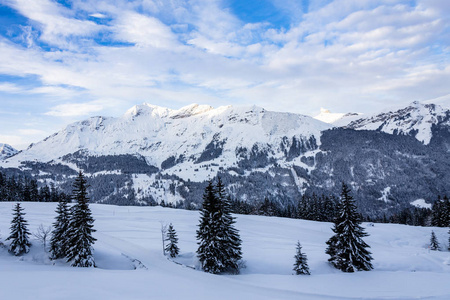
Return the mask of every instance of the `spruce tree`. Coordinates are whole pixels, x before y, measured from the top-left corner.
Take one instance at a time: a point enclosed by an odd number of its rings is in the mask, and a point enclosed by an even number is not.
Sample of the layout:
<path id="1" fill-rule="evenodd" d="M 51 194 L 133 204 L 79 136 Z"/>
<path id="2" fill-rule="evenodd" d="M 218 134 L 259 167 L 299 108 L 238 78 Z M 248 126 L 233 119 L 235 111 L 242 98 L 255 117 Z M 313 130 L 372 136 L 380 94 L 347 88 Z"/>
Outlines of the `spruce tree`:
<path id="1" fill-rule="evenodd" d="M 203 200 L 202 208 L 200 212 L 200 223 L 197 232 L 197 238 L 199 246 L 197 250 L 198 259 L 201 262 L 202 268 L 205 272 L 214 273 L 220 273 L 223 269 L 219 258 L 220 252 L 218 251 L 219 243 L 217 236 L 217 229 L 212 219 L 213 215 L 217 214 L 219 210 L 217 197 L 214 192 L 214 187 L 212 181 L 209 181 L 208 185 L 205 189 Z"/>
<path id="2" fill-rule="evenodd" d="M 230 201 L 225 192 L 224 186 L 220 177 L 219 176 L 216 187 L 216 195 L 219 201 L 221 215 L 218 222 L 219 228 L 219 236 L 222 240 L 222 245 L 224 252 L 223 263 L 226 271 L 233 273 L 239 273 L 239 263 L 242 258 L 242 253 L 241 246 L 242 242 L 239 235 L 239 231 L 234 227 L 235 219 L 231 214 L 232 210 Z"/>
<path id="3" fill-rule="evenodd" d="M 338 214 L 335 220 L 334 226 L 332 230 L 335 234 L 327 241 L 327 246 L 326 253 L 330 255 L 329 262 L 336 268 L 345 272 L 353 272 L 359 270 L 370 271 L 373 267 L 371 263 L 372 258 L 367 248 L 371 247 L 365 243 L 361 238 L 368 235 L 361 226 L 360 215 L 358 214 L 354 199 L 350 194 L 350 190 L 343 182 L 342 187 L 341 200 L 338 209 Z"/>
<path id="4" fill-rule="evenodd" d="M 63 196 L 57 206 L 56 211 L 57 215 L 53 224 L 52 236 L 50 240 L 50 259 L 57 259 L 66 257 L 68 250 L 68 238 L 67 234 L 69 226 L 70 216 L 70 212 L 66 198 Z"/>
<path id="5" fill-rule="evenodd" d="M 227 271 L 227 272 L 238 273 L 239 269 L 239 262 L 242 257 L 241 246 L 241 242 L 238 231 L 233 226 L 235 221 L 231 214 L 231 206 L 229 201 L 226 197 L 223 185 L 219 177 L 218 183 L 216 189 L 210 180 L 203 196 L 203 207 L 200 213 L 201 215 L 199 227 L 197 231 L 197 236 L 199 247 L 197 251 L 198 257 L 202 265 L 203 271 L 216 274 Z"/>
<path id="6" fill-rule="evenodd" d="M 436 251 L 440 251 L 440 245 L 434 232 L 434 231 L 431 232 L 430 245 L 430 250 Z"/>
<path id="7" fill-rule="evenodd" d="M 179 247 L 177 246 L 178 240 L 176 232 L 172 224 L 169 224 L 169 226 L 167 232 L 167 236 L 166 241 L 168 241 L 169 242 L 165 249 L 165 251 L 169 253 L 170 257 L 175 258 L 179 253 Z"/>
<path id="8" fill-rule="evenodd" d="M 29 241 L 29 237 L 30 233 L 27 228 L 27 222 L 24 218 L 25 213 L 23 212 L 24 208 L 21 208 L 20 203 L 17 203 L 13 210 L 13 218 L 11 222 L 11 235 L 5 240 L 11 240 L 11 243 L 9 247 L 8 251 L 16 256 L 18 256 L 29 252 L 31 244 Z"/>
<path id="9" fill-rule="evenodd" d="M 66 257 L 68 262 L 71 262 L 72 267 L 90 267 L 95 266 L 93 254 L 93 248 L 92 246 L 96 240 L 91 234 L 96 231 L 93 228 L 94 219 L 93 218 L 88 204 L 86 179 L 84 177 L 81 170 L 73 185 L 73 198 L 76 202 L 71 211 L 71 215 L 67 232 L 67 252 Z"/>
<path id="10" fill-rule="evenodd" d="M 296 247 L 296 251 L 294 267 L 293 269 L 296 273 L 296 275 L 310 275 L 309 267 L 308 267 L 306 254 L 302 253 L 301 250 L 302 248 L 300 243 L 299 240 Z"/>

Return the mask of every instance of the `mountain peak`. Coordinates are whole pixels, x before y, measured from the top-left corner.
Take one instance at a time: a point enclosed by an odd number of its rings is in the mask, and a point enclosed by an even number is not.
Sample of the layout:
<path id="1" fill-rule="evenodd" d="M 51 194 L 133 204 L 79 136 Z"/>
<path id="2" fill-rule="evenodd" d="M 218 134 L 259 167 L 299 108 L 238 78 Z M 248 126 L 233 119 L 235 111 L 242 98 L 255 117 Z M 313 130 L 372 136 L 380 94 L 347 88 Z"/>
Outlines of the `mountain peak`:
<path id="1" fill-rule="evenodd" d="M 11 146 L 7 144 L 0 143 L 0 160 L 2 160 L 14 155 L 18 153 L 18 150 L 17 150 Z"/>
<path id="2" fill-rule="evenodd" d="M 137 117 L 143 115 L 144 115 L 163 118 L 163 117 L 167 117 L 168 115 L 172 110 L 168 108 L 158 106 L 146 103 L 134 106 L 128 110 L 125 114 L 125 116 L 132 117 Z"/>
<path id="3" fill-rule="evenodd" d="M 430 143 L 432 136 L 432 126 L 443 125 L 448 126 L 450 123 L 450 111 L 438 105 L 431 103 L 422 103 L 418 101 L 414 101 L 406 107 L 398 108 L 393 108 L 384 110 L 380 113 L 350 122 L 346 127 L 358 130 L 377 130 L 392 134 L 412 135 L 418 140 L 426 144 Z"/>
<path id="4" fill-rule="evenodd" d="M 206 105 L 200 105 L 195 103 L 187 106 L 183 107 L 178 110 L 172 110 L 170 114 L 170 118 L 175 119 L 190 117 L 191 116 L 201 114 L 210 111 L 214 109 L 212 106 Z"/>
<path id="5" fill-rule="evenodd" d="M 330 110 L 324 108 L 320 108 L 320 113 L 316 116 L 314 118 L 320 121 L 331 124 L 339 120 L 347 114 L 343 113 L 331 113 Z"/>

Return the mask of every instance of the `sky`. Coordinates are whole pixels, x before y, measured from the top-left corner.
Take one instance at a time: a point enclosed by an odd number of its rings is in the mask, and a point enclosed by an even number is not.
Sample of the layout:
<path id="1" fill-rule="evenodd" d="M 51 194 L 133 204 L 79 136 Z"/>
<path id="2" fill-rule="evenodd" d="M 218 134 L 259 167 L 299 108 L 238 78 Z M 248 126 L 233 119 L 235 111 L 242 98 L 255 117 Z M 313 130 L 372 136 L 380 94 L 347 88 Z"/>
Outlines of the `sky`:
<path id="1" fill-rule="evenodd" d="M 136 1 L 114 0 L 0 0 L 0 141 L 21 149 L 50 135 L 70 123 L 98 115 L 119 117 L 133 105 L 147 103 L 177 109 L 192 103 L 208 104 L 214 107 L 225 105 L 257 105 L 270 110 L 316 115 L 322 106 L 334 112 L 354 112 L 369 113 L 394 105 L 406 105 L 414 101 L 450 97 L 450 1 L 446 0 L 333 0 L 185 0 L 142 0 Z"/>

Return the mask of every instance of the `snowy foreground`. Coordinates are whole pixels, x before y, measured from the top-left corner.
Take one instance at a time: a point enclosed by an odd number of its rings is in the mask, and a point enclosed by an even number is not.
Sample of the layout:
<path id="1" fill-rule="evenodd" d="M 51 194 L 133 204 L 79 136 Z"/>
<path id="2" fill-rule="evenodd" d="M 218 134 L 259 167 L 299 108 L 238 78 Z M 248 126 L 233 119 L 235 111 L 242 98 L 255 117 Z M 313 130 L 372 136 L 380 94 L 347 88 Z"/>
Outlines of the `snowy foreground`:
<path id="1" fill-rule="evenodd" d="M 330 223 L 326 223 L 269 217 L 237 215 L 237 226 L 241 234 L 244 257 L 247 266 L 240 275 L 213 275 L 189 268 L 197 265 L 195 253 L 197 247 L 195 233 L 199 218 L 199 212 L 156 207 L 123 207 L 104 205 L 91 205 L 97 231 L 94 235 L 98 240 L 95 245 L 95 257 L 98 268 L 73 268 L 60 261 L 54 263 L 48 260 L 40 243 L 34 240 L 32 250 L 25 256 L 18 258 L 10 255 L 4 247 L 0 251 L 0 299 L 247 299 L 426 299 L 450 299 L 450 251 L 437 252 L 426 249 L 433 229 L 443 248 L 447 248 L 448 234 L 446 228 L 429 228 L 387 224 L 363 225 L 371 236 L 364 238 L 372 248 L 374 270 L 369 272 L 343 273 L 332 268 L 327 262 L 325 241 L 332 235 Z M 38 225 L 50 226 L 54 220 L 56 203 L 23 203 L 31 232 L 36 232 Z M 169 261 L 162 253 L 160 223 L 173 223 L 178 235 L 181 255 L 177 260 L 182 265 Z M 294 276 L 292 269 L 297 239 L 301 242 L 309 261 L 312 276 Z M 13 203 L 0 203 L 0 233 L 3 244 L 9 232 Z"/>

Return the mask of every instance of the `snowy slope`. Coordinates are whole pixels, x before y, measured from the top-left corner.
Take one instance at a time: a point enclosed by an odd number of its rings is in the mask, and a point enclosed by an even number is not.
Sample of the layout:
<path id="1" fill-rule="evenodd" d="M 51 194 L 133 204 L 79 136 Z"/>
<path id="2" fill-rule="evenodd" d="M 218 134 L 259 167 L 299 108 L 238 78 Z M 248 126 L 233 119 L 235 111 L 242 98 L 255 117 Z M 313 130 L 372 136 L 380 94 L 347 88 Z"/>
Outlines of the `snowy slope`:
<path id="1" fill-rule="evenodd" d="M 18 150 L 15 149 L 11 146 L 7 144 L 0 143 L 0 160 L 2 160 L 14 155 L 18 153 Z"/>
<path id="2" fill-rule="evenodd" d="M 322 108 L 321 107 L 319 115 L 315 116 L 314 118 L 321 121 L 326 123 L 330 123 L 330 124 L 342 118 L 345 114 L 346 113 L 331 113 L 328 109 Z"/>
<path id="3" fill-rule="evenodd" d="M 227 106 L 214 109 L 210 106 L 194 104 L 177 110 L 173 110 L 148 104 L 142 104 L 129 109 L 121 118 L 94 117 L 87 120 L 71 124 L 61 131 L 31 146 L 26 150 L 9 160 L 5 166 L 18 166 L 21 161 L 35 161 L 46 162 L 58 159 L 67 154 L 82 150 L 88 155 L 101 155 L 138 154 L 143 156 L 149 164 L 160 167 L 161 163 L 171 156 L 178 158 L 182 156 L 187 161 L 197 161 L 208 145 L 222 148 L 220 159 L 231 164 L 236 163 L 236 148 L 251 148 L 256 144 L 269 149 L 276 156 L 283 152 L 280 148 L 283 137 L 303 139 L 309 139 L 312 135 L 319 143 L 321 131 L 330 128 L 329 125 L 307 116 L 288 113 L 271 112 L 259 107 L 235 107 Z"/>
<path id="4" fill-rule="evenodd" d="M 417 139 L 425 144 L 429 144 L 432 137 L 432 127 L 435 125 L 450 127 L 450 110 L 434 104 L 423 104 L 419 102 L 414 102 L 406 107 L 387 110 L 380 113 L 350 122 L 346 127 L 358 130 L 377 130 L 392 134 L 414 135 Z"/>
<path id="5" fill-rule="evenodd" d="M 359 113 L 333 113 L 331 112 L 327 109 L 322 108 L 321 107 L 320 112 L 317 116 L 313 117 L 318 120 L 329 124 L 333 124 L 335 126 L 342 126 L 346 125 L 352 121 L 361 118 L 361 114 Z"/>
<path id="6" fill-rule="evenodd" d="M 369 272 L 343 273 L 331 267 L 327 262 L 325 241 L 332 235 L 330 223 L 268 217 L 237 215 L 237 224 L 243 243 L 243 256 L 247 266 L 240 275 L 213 275 L 168 261 L 162 254 L 160 224 L 172 222 L 178 235 L 181 254 L 177 261 L 190 266 L 196 266 L 195 252 L 197 248 L 195 234 L 199 218 L 199 212 L 155 207 L 123 207 L 108 205 L 91 205 L 97 231 L 94 235 L 98 240 L 94 246 L 98 269 L 81 269 L 68 267 L 64 262 L 58 261 L 54 265 L 46 258 L 41 246 L 35 241 L 30 253 L 20 258 L 9 255 L 5 249 L 0 249 L 0 294 L 2 299 L 131 299 L 259 299 L 434 299 L 438 300 L 450 299 L 450 255 L 448 251 L 436 252 L 427 250 L 431 229 L 435 232 L 439 241 L 447 247 L 447 228 L 416 227 L 391 224 L 363 224 L 370 236 L 363 238 L 372 248 L 374 270 Z M 30 231 L 34 233 L 39 225 L 50 226 L 54 219 L 55 203 L 23 203 Z M 297 239 L 301 242 L 311 270 L 312 276 L 294 276 L 292 270 Z M 0 203 L 0 227 L 3 243 L 9 231 L 9 224 L 13 203 Z M 138 260 L 146 267 L 133 270 L 133 266 L 141 266 L 129 258 Z"/>

